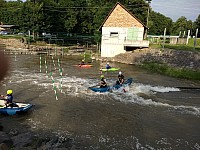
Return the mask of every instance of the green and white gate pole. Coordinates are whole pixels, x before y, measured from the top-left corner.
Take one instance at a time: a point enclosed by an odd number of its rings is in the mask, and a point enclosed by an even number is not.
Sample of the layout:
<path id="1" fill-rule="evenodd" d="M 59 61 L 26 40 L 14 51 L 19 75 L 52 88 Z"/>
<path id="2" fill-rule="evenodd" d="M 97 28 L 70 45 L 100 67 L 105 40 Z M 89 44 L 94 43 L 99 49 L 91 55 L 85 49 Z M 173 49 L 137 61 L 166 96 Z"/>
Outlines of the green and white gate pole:
<path id="1" fill-rule="evenodd" d="M 53 88 L 56 100 L 58 100 L 58 96 L 57 93 L 54 79 L 52 75 L 52 72 L 50 72 L 50 74 L 52 81 Z"/>
<path id="2" fill-rule="evenodd" d="M 16 53 L 17 53 L 15 48 L 15 62 L 16 60 Z"/>
<path id="3" fill-rule="evenodd" d="M 45 58 L 45 62 L 46 74 L 46 76 L 48 72 L 46 71 L 48 70 L 47 65 L 46 56 Z"/>
<path id="4" fill-rule="evenodd" d="M 86 61 L 86 52 L 84 52 L 84 61 Z"/>
<path id="5" fill-rule="evenodd" d="M 55 57 L 57 54 L 57 48 L 55 46 L 55 53 L 54 51 L 55 55 L 54 53 Z"/>
<path id="6" fill-rule="evenodd" d="M 52 55 L 52 59 L 55 70 L 56 72 L 56 67 L 55 62 L 53 57 Z"/>
<path id="7" fill-rule="evenodd" d="M 61 93 L 62 91 L 62 69 L 61 68 L 59 69 L 60 75 L 60 86 L 59 86 Z"/>
<path id="8" fill-rule="evenodd" d="M 58 67 L 61 68 L 60 61 L 58 57 Z"/>
<path id="9" fill-rule="evenodd" d="M 42 67 L 41 69 L 42 62 L 41 53 L 40 55 L 40 74 L 41 72 L 41 71 Z"/>

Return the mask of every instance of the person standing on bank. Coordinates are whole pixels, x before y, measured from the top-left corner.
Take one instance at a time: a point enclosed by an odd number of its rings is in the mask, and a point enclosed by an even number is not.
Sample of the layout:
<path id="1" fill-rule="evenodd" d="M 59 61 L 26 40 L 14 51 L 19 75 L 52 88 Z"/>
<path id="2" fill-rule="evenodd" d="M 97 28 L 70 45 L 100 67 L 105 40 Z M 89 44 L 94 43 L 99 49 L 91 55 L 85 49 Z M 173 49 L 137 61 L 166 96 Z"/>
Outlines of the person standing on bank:
<path id="1" fill-rule="evenodd" d="M 124 83 L 124 76 L 121 71 L 120 71 L 118 75 L 118 80 L 116 81 L 116 85 L 119 85 Z"/>

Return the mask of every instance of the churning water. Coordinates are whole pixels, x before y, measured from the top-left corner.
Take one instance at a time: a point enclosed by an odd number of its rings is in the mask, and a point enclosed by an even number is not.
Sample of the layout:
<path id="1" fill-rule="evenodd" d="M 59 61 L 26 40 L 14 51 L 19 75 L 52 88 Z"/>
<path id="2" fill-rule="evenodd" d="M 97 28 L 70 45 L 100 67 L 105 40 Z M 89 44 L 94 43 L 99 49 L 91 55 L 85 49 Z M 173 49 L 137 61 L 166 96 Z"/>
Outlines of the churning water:
<path id="1" fill-rule="evenodd" d="M 63 138 L 72 138 L 80 149 L 118 149 L 122 150 L 137 149 L 151 150 L 158 149 L 178 149 L 182 150 L 195 149 L 200 150 L 200 91 L 197 89 L 190 89 L 194 86 L 199 87 L 200 83 L 172 78 L 148 72 L 133 65 L 129 65 L 117 63 L 109 63 L 115 67 L 120 67 L 126 78 L 133 77 L 133 82 L 130 87 L 125 87 L 125 93 L 123 89 L 115 91 L 103 93 L 96 93 L 87 88 L 95 85 L 100 81 L 100 74 L 99 69 L 102 63 L 98 61 L 92 62 L 93 67 L 89 68 L 82 68 L 74 66 L 80 62 L 81 58 L 73 56 L 58 57 L 52 56 L 46 56 L 20 55 L 14 56 L 10 55 L 10 70 L 9 74 L 1 84 L 0 89 L 3 95 L 7 89 L 12 89 L 14 93 L 14 97 L 15 101 L 30 103 L 35 106 L 28 113 L 22 116 L 0 116 L 4 125 L 9 124 L 10 128 L 16 127 L 23 129 L 25 126 L 37 133 L 45 136 L 44 133 L 54 134 Z M 109 85 L 115 84 L 118 72 L 109 72 L 104 74 Z M 176 87 L 190 87 L 182 89 Z"/>

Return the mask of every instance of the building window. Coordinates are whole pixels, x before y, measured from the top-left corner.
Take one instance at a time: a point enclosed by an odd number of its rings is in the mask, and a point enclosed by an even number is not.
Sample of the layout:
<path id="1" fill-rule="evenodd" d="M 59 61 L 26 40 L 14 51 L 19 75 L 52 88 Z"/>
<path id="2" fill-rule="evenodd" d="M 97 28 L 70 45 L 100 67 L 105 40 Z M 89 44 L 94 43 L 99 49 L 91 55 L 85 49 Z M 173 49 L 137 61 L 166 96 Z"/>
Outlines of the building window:
<path id="1" fill-rule="evenodd" d="M 110 37 L 118 37 L 118 32 L 110 32 Z"/>

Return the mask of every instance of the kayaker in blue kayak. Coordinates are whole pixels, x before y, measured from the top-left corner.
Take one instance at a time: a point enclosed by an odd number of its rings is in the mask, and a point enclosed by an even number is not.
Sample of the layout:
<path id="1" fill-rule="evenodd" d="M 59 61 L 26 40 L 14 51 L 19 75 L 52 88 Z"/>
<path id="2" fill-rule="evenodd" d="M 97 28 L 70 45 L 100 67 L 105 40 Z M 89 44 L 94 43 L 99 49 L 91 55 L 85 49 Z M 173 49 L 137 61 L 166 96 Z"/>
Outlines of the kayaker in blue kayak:
<path id="1" fill-rule="evenodd" d="M 116 81 L 116 85 L 123 84 L 124 82 L 124 76 L 121 71 L 120 71 L 118 75 L 118 80 Z"/>
<path id="2" fill-rule="evenodd" d="M 7 90 L 7 95 L 6 96 L 2 95 L 1 96 L 0 94 L 1 98 L 2 96 L 5 103 L 6 107 L 12 106 L 11 107 L 13 106 L 13 97 L 12 92 L 13 94 L 12 90 Z"/>
<path id="3" fill-rule="evenodd" d="M 106 65 L 106 69 L 110 69 L 111 67 L 108 62 Z"/>
<path id="4" fill-rule="evenodd" d="M 101 75 L 100 88 L 104 88 L 107 87 L 107 84 L 105 80 L 104 75 Z"/>

